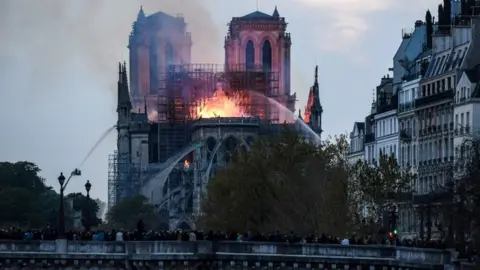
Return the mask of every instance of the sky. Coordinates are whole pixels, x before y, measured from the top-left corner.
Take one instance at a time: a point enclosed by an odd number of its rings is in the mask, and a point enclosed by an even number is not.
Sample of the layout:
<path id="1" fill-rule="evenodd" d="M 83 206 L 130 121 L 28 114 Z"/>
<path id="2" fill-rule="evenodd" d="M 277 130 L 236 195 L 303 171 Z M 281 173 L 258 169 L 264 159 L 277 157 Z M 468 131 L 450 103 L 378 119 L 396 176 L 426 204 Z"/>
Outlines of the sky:
<path id="1" fill-rule="evenodd" d="M 81 163 L 103 133 L 116 123 L 116 89 L 118 61 L 128 60 L 128 36 L 141 4 L 147 15 L 161 10 L 173 14 L 182 13 L 189 26 L 193 41 L 192 58 L 195 63 L 223 63 L 223 41 L 230 18 L 242 16 L 257 10 L 257 0 L 230 1 L 217 0 L 0 0 L 0 161 L 34 161 L 42 170 L 41 174 L 48 184 L 58 189 L 57 178 L 60 172 L 68 174 Z M 441 0 L 258 0 L 258 9 L 271 15 L 276 5 L 281 15 L 286 18 L 292 38 L 292 91 L 298 94 L 297 108 L 304 109 L 309 89 L 313 82 L 315 65 L 319 65 L 319 80 L 321 100 L 323 107 L 323 129 L 326 136 L 350 132 L 355 121 L 363 121 L 370 109 L 373 90 L 392 65 L 392 59 L 401 41 L 401 29 L 412 30 L 417 19 L 423 20 L 428 8 L 434 15 Z M 116 147 L 116 133 L 111 131 L 81 167 L 82 176 L 72 179 L 65 192 L 84 192 L 84 185 L 88 178 L 92 184 L 91 196 L 107 201 L 108 157 Z"/>

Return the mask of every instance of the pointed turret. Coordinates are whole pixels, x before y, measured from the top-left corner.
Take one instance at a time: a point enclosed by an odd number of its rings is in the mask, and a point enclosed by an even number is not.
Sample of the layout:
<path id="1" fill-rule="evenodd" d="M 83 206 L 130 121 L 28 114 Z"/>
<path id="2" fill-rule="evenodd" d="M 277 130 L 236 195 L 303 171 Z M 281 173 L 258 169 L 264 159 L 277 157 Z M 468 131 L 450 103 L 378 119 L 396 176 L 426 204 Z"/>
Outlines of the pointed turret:
<path id="1" fill-rule="evenodd" d="M 305 107 L 304 118 L 302 119 L 306 122 L 304 123 L 308 123 L 310 122 L 311 108 L 313 104 L 314 98 L 313 92 L 313 88 L 311 86 L 309 92 L 308 96 L 307 103 Z"/>
<path id="2" fill-rule="evenodd" d="M 311 94 L 311 101 L 309 96 L 309 101 L 311 102 L 310 107 L 309 124 L 314 131 L 318 134 L 320 135 L 322 132 L 322 123 L 321 119 L 322 117 L 323 109 L 320 102 L 319 88 L 318 79 L 318 64 L 315 69 L 314 81 L 314 85 L 312 86 L 310 94 Z"/>
<path id="3" fill-rule="evenodd" d="M 315 78 L 313 87 L 313 104 L 312 108 L 318 108 L 321 110 L 322 107 L 320 101 L 319 89 L 318 78 L 318 64 L 315 69 Z"/>
<path id="4" fill-rule="evenodd" d="M 117 93 L 117 108 L 118 118 L 119 124 L 127 124 L 130 119 L 130 115 L 132 107 L 131 100 L 130 101 L 128 82 L 127 76 L 126 63 L 123 64 L 119 63 L 119 73 Z"/>
<path id="5" fill-rule="evenodd" d="M 141 21 L 146 18 L 143 8 L 143 6 L 140 6 L 140 9 L 137 16 L 137 21 Z"/>
<path id="6" fill-rule="evenodd" d="M 277 7 L 276 5 L 273 13 L 272 16 L 275 17 L 280 17 Z"/>
<path id="7" fill-rule="evenodd" d="M 147 104 L 146 95 L 144 98 L 144 114 L 147 114 Z"/>

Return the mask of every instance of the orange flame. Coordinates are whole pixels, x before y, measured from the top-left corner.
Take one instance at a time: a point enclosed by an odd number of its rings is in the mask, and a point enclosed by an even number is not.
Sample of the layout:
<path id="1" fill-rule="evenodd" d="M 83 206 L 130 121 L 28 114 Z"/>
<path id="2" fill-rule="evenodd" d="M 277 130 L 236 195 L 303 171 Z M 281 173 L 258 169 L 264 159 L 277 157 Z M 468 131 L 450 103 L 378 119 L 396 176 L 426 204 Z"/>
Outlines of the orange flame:
<path id="1" fill-rule="evenodd" d="M 187 160 L 185 160 L 184 163 L 184 168 L 188 169 L 190 166 L 190 162 Z"/>
<path id="2" fill-rule="evenodd" d="M 243 99 L 240 97 L 228 97 L 223 90 L 220 88 L 216 90 L 216 91 L 211 98 L 207 98 L 203 100 L 201 105 L 196 108 L 197 117 L 207 118 L 224 117 L 248 117 L 239 105 Z"/>

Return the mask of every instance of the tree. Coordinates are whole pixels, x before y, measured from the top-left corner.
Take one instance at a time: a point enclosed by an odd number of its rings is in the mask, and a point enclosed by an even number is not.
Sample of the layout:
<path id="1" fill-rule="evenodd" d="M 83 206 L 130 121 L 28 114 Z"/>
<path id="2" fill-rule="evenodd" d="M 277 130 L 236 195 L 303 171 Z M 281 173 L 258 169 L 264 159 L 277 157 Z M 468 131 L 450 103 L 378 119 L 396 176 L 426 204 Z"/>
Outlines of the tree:
<path id="1" fill-rule="evenodd" d="M 136 228 L 137 222 L 141 219 L 147 226 L 151 228 L 158 229 L 163 223 L 167 222 L 164 220 L 160 220 L 159 216 L 156 214 L 156 210 L 154 205 L 148 203 L 148 199 L 141 195 L 136 195 L 131 197 L 126 198 L 119 202 L 108 211 L 107 216 L 107 221 L 110 226 L 118 229 L 122 229 L 131 230 Z"/>
<path id="2" fill-rule="evenodd" d="M 99 210 L 99 206 L 97 201 L 88 198 L 81 193 L 71 193 L 66 196 L 66 200 L 73 199 L 73 211 L 81 211 L 81 221 L 84 228 L 88 228 L 98 226 L 102 221 L 97 216 Z"/>
<path id="3" fill-rule="evenodd" d="M 357 196 L 361 198 L 361 206 L 368 215 L 366 218 L 367 223 L 375 226 L 374 230 L 384 228 L 385 222 L 383 215 L 385 211 L 391 211 L 393 207 L 400 203 L 408 203 L 412 193 L 412 185 L 416 176 L 410 172 L 410 168 L 403 169 L 399 167 L 393 155 L 386 155 L 381 153 L 378 161 L 369 164 L 366 160 L 359 160 L 352 170 L 352 180 L 357 191 Z M 384 221 L 383 225 L 377 223 L 381 220 Z"/>
<path id="4" fill-rule="evenodd" d="M 348 173 L 344 166 L 346 154 L 337 152 L 347 144 L 344 137 L 339 137 L 335 143 L 326 143 L 320 148 L 303 141 L 299 135 L 286 128 L 281 136 L 258 138 L 254 143 L 249 153 L 217 174 L 209 183 L 206 195 L 202 202 L 202 209 L 203 215 L 199 221 L 199 226 L 211 229 L 243 232 L 248 230 L 263 232 L 279 230 L 284 231 L 295 230 L 302 233 L 328 233 L 336 235 L 340 235 L 345 233 L 349 224 L 349 214 L 347 185 Z"/>
<path id="5" fill-rule="evenodd" d="M 32 192 L 25 189 L 17 187 L 12 188 L 5 188 L 0 191 L 0 207 L 3 211 L 0 211 L 0 219 L 3 226 L 7 226 L 11 225 L 25 227 L 38 226 L 42 223 L 40 213 L 40 209 L 33 198 Z"/>
<path id="6" fill-rule="evenodd" d="M 428 49 L 432 49 L 433 43 L 433 27 L 432 16 L 429 10 L 427 10 L 425 18 L 426 24 L 426 31 L 427 47 Z"/>
<path id="7" fill-rule="evenodd" d="M 465 255 L 466 237 L 472 238 L 473 248 L 480 249 L 480 150 L 480 138 L 472 137 L 464 140 L 456 149 L 455 159 L 455 164 L 449 178 L 445 184 L 436 189 L 437 201 L 434 202 L 441 205 L 438 210 L 444 218 L 443 223 L 447 230 L 446 240 L 451 247 L 455 244 L 461 255 Z"/>
<path id="8" fill-rule="evenodd" d="M 52 219 L 51 212 L 58 208 L 57 194 L 49 187 L 44 184 L 44 179 L 38 175 L 40 171 L 37 165 L 31 162 L 23 161 L 14 163 L 6 162 L 0 162 L 0 195 L 2 199 L 0 203 L 1 204 L 0 223 L 1 226 L 22 226 L 32 228 L 37 228 L 45 226 L 47 224 L 56 224 L 56 219 Z"/>

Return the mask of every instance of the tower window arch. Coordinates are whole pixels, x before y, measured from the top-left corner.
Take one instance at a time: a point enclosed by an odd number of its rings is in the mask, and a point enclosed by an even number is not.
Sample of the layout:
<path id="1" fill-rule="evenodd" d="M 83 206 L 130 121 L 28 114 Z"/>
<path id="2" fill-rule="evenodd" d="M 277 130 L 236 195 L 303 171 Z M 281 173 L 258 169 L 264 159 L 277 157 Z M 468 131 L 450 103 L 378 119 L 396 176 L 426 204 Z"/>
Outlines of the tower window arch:
<path id="1" fill-rule="evenodd" d="M 249 40 L 247 43 L 245 51 L 245 55 L 246 59 L 245 58 L 246 68 L 247 70 L 251 70 L 254 69 L 255 63 L 255 52 L 254 45 L 253 41 Z"/>
<path id="2" fill-rule="evenodd" d="M 262 49 L 262 62 L 263 70 L 268 71 L 270 71 L 272 67 L 272 50 L 270 41 L 266 40 L 263 44 Z"/>
<path id="3" fill-rule="evenodd" d="M 173 46 L 169 43 L 167 43 L 165 50 L 165 62 L 166 66 L 168 66 L 174 64 L 174 51 Z"/>

